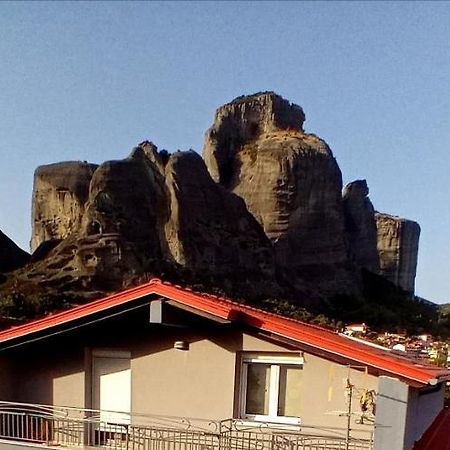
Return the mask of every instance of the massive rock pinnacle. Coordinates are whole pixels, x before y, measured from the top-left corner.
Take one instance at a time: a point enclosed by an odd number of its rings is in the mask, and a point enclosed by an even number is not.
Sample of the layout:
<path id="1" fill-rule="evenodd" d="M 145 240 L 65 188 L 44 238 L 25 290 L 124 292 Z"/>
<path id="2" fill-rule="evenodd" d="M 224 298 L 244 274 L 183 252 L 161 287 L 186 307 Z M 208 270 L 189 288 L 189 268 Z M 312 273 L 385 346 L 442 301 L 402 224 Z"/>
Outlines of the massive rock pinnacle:
<path id="1" fill-rule="evenodd" d="M 206 133 L 203 155 L 212 177 L 229 190 L 243 198 L 249 210 L 261 224 L 274 245 L 279 276 L 285 281 L 295 285 L 298 281 L 312 284 L 328 295 L 343 293 L 353 293 L 357 291 L 357 279 L 352 275 L 344 228 L 344 219 L 341 195 L 342 185 L 341 173 L 331 150 L 323 140 L 312 134 L 308 134 L 303 131 L 304 112 L 300 107 L 292 104 L 273 93 L 264 93 L 237 99 L 217 109 L 214 124 Z"/>

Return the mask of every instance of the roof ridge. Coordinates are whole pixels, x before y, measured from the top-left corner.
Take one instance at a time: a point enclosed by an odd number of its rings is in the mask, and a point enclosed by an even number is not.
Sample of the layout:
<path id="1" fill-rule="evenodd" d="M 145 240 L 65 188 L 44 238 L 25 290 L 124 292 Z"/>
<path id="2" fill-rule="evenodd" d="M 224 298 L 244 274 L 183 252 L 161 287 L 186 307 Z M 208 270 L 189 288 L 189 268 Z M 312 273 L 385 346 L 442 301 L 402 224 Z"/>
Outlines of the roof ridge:
<path id="1" fill-rule="evenodd" d="M 317 329 L 321 331 L 327 331 L 333 334 L 338 334 L 338 331 L 318 325 L 307 322 L 302 320 L 287 316 L 264 309 L 245 303 L 241 303 L 224 296 L 220 296 L 216 294 L 201 292 L 196 290 L 191 286 L 184 286 L 177 284 L 172 283 L 158 278 L 154 278 L 149 281 L 158 282 L 163 285 L 174 287 L 180 289 L 189 291 L 204 298 L 216 300 L 240 307 L 244 307 L 248 309 L 286 320 L 304 325 L 314 329 Z"/>

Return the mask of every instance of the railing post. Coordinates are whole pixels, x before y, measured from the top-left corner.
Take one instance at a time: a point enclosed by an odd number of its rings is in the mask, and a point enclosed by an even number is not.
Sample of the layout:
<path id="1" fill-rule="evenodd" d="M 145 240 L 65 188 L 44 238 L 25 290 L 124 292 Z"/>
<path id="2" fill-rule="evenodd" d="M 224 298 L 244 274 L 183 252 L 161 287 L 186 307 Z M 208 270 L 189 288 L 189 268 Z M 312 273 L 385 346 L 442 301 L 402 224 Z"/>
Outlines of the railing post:
<path id="1" fill-rule="evenodd" d="M 49 424 L 48 420 L 46 420 L 44 421 L 45 425 L 45 435 L 47 446 L 49 443 Z"/>

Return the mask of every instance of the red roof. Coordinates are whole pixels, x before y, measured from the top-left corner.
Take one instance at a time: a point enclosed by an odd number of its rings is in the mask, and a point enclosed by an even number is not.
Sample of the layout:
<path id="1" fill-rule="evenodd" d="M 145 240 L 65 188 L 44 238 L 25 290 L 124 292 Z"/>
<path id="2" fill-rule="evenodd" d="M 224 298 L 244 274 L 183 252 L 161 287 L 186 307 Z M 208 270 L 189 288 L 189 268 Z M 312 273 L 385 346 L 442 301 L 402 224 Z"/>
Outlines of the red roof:
<path id="1" fill-rule="evenodd" d="M 446 409 L 443 409 L 423 435 L 413 448 L 413 450 L 450 450 L 450 440 L 449 436 L 450 424 L 450 410 Z"/>
<path id="2" fill-rule="evenodd" d="M 149 295 L 157 295 L 209 314 L 222 319 L 233 320 L 255 328 L 290 340 L 328 354 L 337 357 L 401 378 L 410 383 L 419 385 L 434 384 L 450 377 L 450 370 L 417 363 L 364 343 L 351 340 L 333 331 L 268 312 L 223 298 L 195 292 L 189 289 L 167 283 L 154 278 L 150 282 L 62 312 L 19 326 L 10 328 L 0 332 L 0 347 L 7 347 L 7 342 L 14 346 L 14 340 L 28 337 L 33 338 L 33 334 L 39 332 L 50 333 L 54 328 L 133 301 Z"/>

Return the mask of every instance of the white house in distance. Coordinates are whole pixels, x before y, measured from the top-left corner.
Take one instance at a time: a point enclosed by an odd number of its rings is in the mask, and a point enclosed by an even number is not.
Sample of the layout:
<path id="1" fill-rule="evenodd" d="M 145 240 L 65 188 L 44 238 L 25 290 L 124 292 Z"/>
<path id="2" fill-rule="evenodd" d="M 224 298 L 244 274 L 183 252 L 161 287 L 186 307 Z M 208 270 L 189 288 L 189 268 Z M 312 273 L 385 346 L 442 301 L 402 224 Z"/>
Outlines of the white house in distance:
<path id="1" fill-rule="evenodd" d="M 234 448 L 244 450 L 258 448 L 270 450 L 337 449 L 411 450 L 443 409 L 444 385 L 450 377 L 449 370 L 421 364 L 326 329 L 221 298 L 196 292 L 155 279 L 143 285 L 19 326 L 0 331 L 0 449 L 9 450 L 28 441 L 27 446 L 96 446 L 132 449 L 199 450 Z"/>

